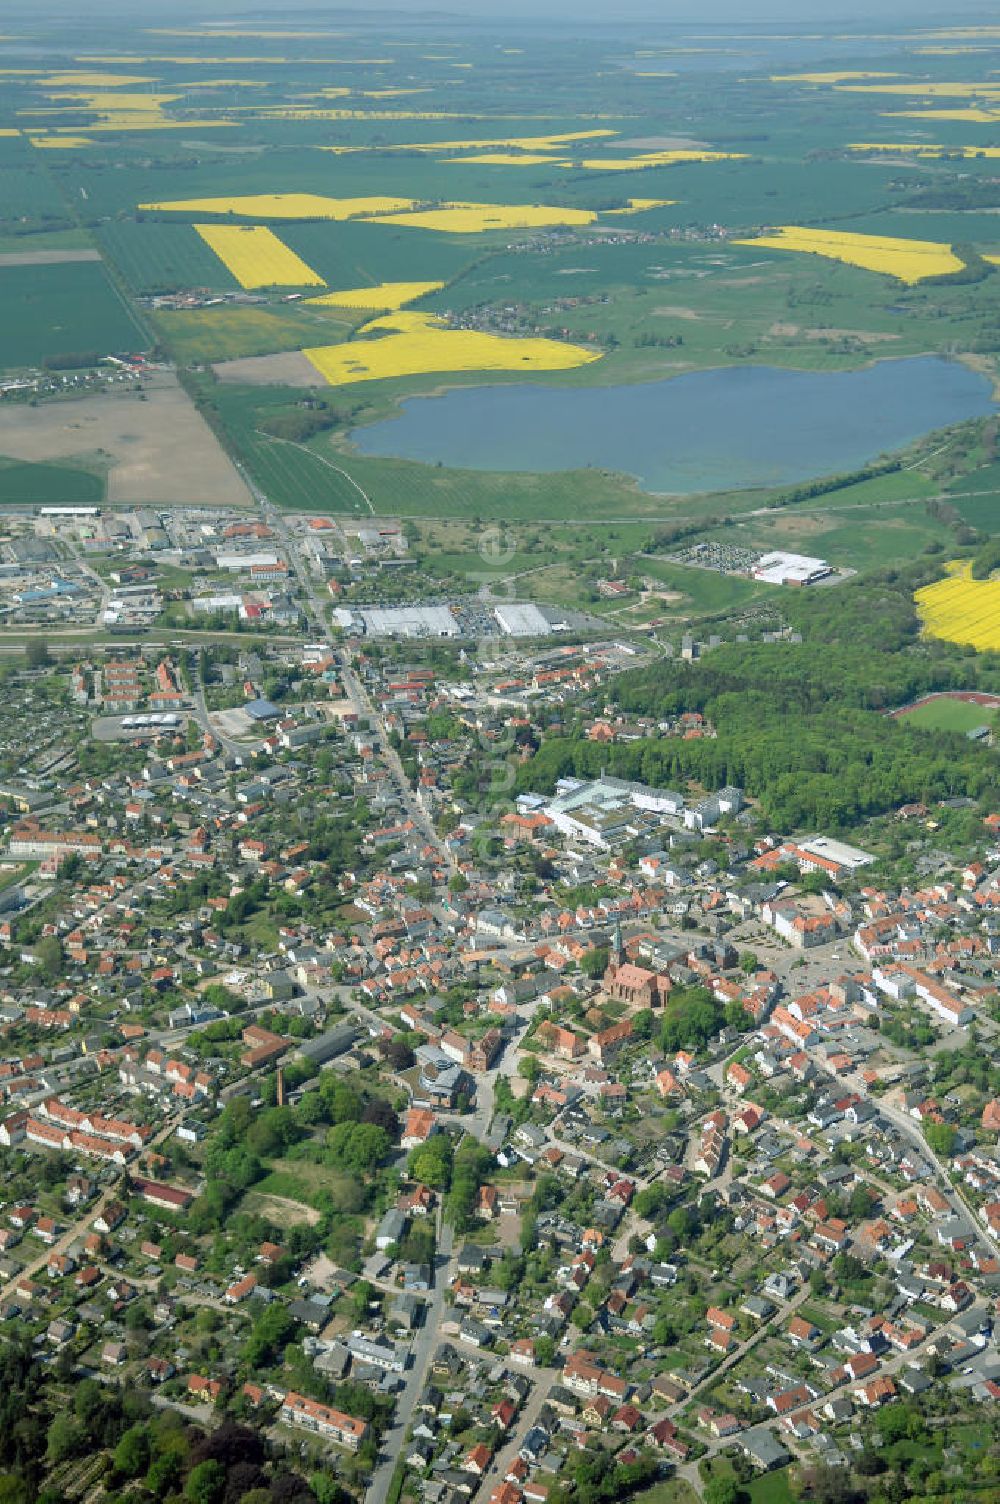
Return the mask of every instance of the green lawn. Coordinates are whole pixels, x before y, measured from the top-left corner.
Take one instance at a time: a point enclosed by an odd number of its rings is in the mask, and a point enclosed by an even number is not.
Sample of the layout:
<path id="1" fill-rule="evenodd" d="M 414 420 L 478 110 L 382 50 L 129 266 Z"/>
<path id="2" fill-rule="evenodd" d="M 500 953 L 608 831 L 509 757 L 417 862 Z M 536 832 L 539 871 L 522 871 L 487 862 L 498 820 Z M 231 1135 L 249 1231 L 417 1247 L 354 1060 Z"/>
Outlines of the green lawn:
<path id="1" fill-rule="evenodd" d="M 635 562 L 635 572 L 648 573 L 667 590 L 681 593 L 684 599 L 679 604 L 680 609 L 692 609 L 702 614 L 725 610 L 751 600 L 758 596 L 773 592 L 771 588 L 742 577 L 722 574 L 716 571 L 675 564 L 658 557 L 645 556 Z"/>
<path id="2" fill-rule="evenodd" d="M 954 534 L 948 525 L 929 515 L 920 499 L 883 505 L 847 506 L 834 505 L 842 496 L 838 493 L 827 502 L 821 500 L 804 507 L 783 508 L 765 514 L 739 518 L 733 526 L 723 531 L 716 529 L 705 535 L 727 543 L 768 550 L 782 549 L 827 558 L 835 567 L 859 570 L 882 569 L 916 557 L 931 543 L 954 548 Z"/>
<path id="3" fill-rule="evenodd" d="M 796 1504 L 796 1498 L 792 1491 L 787 1468 L 755 1477 L 747 1485 L 740 1485 L 752 1504 Z M 702 1462 L 700 1470 L 704 1480 L 714 1477 L 733 1477 L 733 1469 L 729 1459 L 724 1456 L 717 1456 L 710 1461 Z"/>

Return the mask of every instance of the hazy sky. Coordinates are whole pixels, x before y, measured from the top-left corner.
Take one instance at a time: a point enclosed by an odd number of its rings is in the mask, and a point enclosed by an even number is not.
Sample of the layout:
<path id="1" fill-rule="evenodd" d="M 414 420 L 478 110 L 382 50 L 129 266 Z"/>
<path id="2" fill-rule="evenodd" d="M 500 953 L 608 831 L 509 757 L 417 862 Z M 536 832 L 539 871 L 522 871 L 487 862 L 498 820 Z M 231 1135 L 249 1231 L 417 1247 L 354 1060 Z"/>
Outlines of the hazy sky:
<path id="1" fill-rule="evenodd" d="M 319 19 L 326 11 L 332 20 L 353 10 L 360 18 L 366 11 L 463 15 L 476 20 L 518 18 L 573 20 L 614 24 L 629 20 L 715 24 L 719 23 L 752 25 L 774 21 L 807 30 L 810 25 L 834 21 L 856 23 L 860 28 L 877 29 L 880 23 L 956 25 L 997 20 L 995 0 L 960 0 L 958 8 L 950 8 L 946 0 L 436 0 L 348 0 L 344 5 L 322 0 L 255 0 L 131 0 L 92 0 L 86 9 L 95 14 L 120 13 L 136 20 L 146 12 L 162 17 L 165 12 L 196 14 L 203 20 L 241 15 L 259 24 L 287 17 Z M 38 0 L 35 11 L 80 11 L 76 0 Z M 22 9 L 21 0 L 7 0 L 12 11 Z"/>
<path id="2" fill-rule="evenodd" d="M 996 8 L 992 0 L 969 0 L 957 9 L 940 0 L 838 0 L 449 0 L 434 8 L 422 0 L 383 0 L 385 7 L 409 11 L 435 8 L 461 15 L 502 17 L 516 11 L 525 14 L 615 22 L 631 16 L 642 20 L 761 23 L 771 20 L 792 21 L 805 28 L 818 20 L 849 18 L 877 28 L 880 20 L 934 22 L 951 25 L 959 24 L 963 18 L 996 20 Z"/>

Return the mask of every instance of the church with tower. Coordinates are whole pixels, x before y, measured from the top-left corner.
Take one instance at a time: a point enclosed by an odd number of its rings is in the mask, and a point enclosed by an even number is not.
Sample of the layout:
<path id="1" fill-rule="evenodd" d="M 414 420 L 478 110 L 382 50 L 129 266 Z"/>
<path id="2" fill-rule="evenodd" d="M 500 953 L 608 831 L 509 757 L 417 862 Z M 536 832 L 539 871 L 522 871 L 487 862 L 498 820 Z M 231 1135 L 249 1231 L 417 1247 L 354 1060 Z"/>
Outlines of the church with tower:
<path id="1" fill-rule="evenodd" d="M 616 921 L 607 968 L 603 977 L 603 988 L 608 997 L 637 1009 L 657 1009 L 663 1007 L 673 985 L 669 977 L 629 962 L 622 934 L 620 921 Z"/>

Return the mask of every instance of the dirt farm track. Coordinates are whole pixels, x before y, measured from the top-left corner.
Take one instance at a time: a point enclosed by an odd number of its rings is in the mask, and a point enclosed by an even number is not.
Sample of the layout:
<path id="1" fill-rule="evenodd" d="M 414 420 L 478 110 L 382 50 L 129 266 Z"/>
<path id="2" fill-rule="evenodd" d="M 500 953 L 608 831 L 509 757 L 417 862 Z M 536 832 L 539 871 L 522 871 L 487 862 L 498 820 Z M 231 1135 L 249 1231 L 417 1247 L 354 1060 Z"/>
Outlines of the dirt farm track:
<path id="1" fill-rule="evenodd" d="M 36 407 L 13 405 L 0 408 L 0 455 L 25 461 L 48 462 L 77 459 L 107 470 L 108 502 L 112 505 L 168 505 L 211 503 L 219 507 L 251 505 L 251 498 L 246 486 L 208 426 L 171 373 L 158 374 L 146 380 L 143 396 L 124 392 L 45 402 Z"/>

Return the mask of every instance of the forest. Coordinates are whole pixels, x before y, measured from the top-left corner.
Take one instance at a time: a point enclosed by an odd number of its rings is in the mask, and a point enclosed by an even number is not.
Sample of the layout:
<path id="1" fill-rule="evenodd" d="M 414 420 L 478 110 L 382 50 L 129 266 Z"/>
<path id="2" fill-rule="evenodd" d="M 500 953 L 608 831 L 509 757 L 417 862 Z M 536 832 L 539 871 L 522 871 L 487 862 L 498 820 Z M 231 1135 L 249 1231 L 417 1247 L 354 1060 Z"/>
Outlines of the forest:
<path id="1" fill-rule="evenodd" d="M 1000 683 L 1000 664 L 995 657 L 920 638 L 912 600 L 913 585 L 929 574 L 924 565 L 870 576 L 833 589 L 803 591 L 781 607 L 803 641 L 724 644 L 696 663 L 661 662 L 618 678 L 610 692 L 619 711 L 660 719 L 698 710 L 716 726 L 718 736 L 695 741 L 654 737 L 605 747 L 572 733 L 549 738 L 518 774 L 518 788 L 551 789 L 562 775 L 596 777 L 601 771 L 663 787 L 683 787 L 692 781 L 710 790 L 730 784 L 743 788 L 772 823 L 786 829 L 816 826 L 833 832 L 911 801 L 931 802 L 957 796 L 982 799 L 996 784 L 993 755 L 956 733 L 927 732 L 884 714 L 930 691 L 957 688 L 995 689 Z"/>

